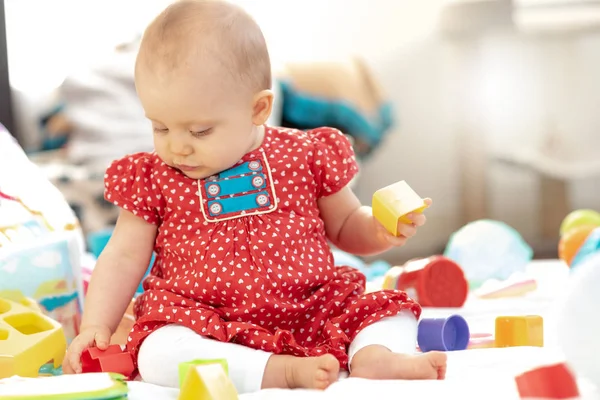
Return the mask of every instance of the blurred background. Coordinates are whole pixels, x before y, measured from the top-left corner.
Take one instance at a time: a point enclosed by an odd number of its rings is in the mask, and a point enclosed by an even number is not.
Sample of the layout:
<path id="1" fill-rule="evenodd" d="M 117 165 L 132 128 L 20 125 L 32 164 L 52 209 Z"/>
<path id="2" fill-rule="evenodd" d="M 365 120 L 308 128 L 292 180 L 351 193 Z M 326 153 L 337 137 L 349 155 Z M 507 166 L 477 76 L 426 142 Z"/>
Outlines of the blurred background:
<path id="1" fill-rule="evenodd" d="M 569 210 L 600 207 L 600 1 L 502 0 L 369 0 L 235 0 L 256 18 L 265 33 L 272 56 L 277 107 L 270 124 L 309 128 L 322 122 L 341 128 L 354 139 L 363 170 L 354 185 L 364 204 L 370 204 L 374 190 L 404 179 L 421 195 L 433 198 L 434 206 L 427 211 L 428 223 L 406 247 L 383 256 L 391 263 L 442 252 L 451 234 L 470 221 L 487 218 L 505 222 L 520 232 L 539 258 L 556 257 L 560 223 Z M 0 5 L 0 120 L 66 197 L 87 234 L 111 227 L 116 211 L 102 200 L 102 173 L 109 161 L 130 152 L 151 150 L 151 130 L 135 97 L 133 66 L 138 40 L 145 26 L 170 0 L 1 0 Z M 320 120 L 307 111 L 311 107 L 323 110 Z"/>

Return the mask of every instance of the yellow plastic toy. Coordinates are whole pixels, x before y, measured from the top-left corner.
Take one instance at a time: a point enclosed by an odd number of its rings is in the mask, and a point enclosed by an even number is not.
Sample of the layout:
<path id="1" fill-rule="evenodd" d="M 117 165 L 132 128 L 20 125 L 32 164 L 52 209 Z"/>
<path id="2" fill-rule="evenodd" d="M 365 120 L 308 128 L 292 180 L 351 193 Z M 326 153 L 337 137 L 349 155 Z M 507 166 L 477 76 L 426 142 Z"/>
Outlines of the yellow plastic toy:
<path id="1" fill-rule="evenodd" d="M 495 347 L 505 347 L 530 346 L 543 347 L 543 317 L 535 315 L 529 315 L 525 316 L 500 316 L 496 318 L 495 325 Z"/>
<path id="2" fill-rule="evenodd" d="M 421 213 L 427 206 L 419 195 L 404 181 L 401 181 L 376 191 L 373 196 L 372 203 L 373 216 L 394 236 L 398 236 L 398 222 L 410 224 L 412 222 L 405 216 L 412 212 L 416 212 Z"/>
<path id="3" fill-rule="evenodd" d="M 221 363 L 206 364 L 191 366 L 184 381 L 179 394 L 178 400 L 238 400 L 238 394 L 233 384 L 227 375 Z"/>
<path id="4" fill-rule="evenodd" d="M 67 344 L 65 335 L 59 323 L 47 317 L 32 305 L 23 305 L 28 303 L 27 298 L 19 302 L 0 297 L 0 379 L 17 375 L 23 377 L 37 377 L 41 367 L 52 360 L 56 369 L 61 365 L 66 351 Z"/>
<path id="5" fill-rule="evenodd" d="M 182 387 L 183 384 L 188 375 L 189 369 L 195 366 L 215 363 L 219 363 L 223 368 L 227 377 L 229 373 L 228 363 L 226 359 L 198 359 L 187 362 L 181 363 L 180 362 L 178 371 L 179 373 L 179 387 Z"/>

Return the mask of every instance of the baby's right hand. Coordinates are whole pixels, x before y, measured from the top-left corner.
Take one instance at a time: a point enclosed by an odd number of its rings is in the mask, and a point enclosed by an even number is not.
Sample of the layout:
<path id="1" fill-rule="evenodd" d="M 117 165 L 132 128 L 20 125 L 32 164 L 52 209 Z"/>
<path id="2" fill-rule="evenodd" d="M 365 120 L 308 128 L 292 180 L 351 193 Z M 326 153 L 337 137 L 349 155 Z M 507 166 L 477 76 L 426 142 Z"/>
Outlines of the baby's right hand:
<path id="1" fill-rule="evenodd" d="M 105 350 L 109 345 L 111 336 L 111 332 L 107 327 L 97 326 L 90 326 L 82 330 L 78 336 L 73 340 L 67 351 L 63 364 L 63 372 L 66 374 L 77 374 L 82 372 L 82 369 L 80 360 L 82 352 L 87 349 L 95 346 L 101 350 Z"/>

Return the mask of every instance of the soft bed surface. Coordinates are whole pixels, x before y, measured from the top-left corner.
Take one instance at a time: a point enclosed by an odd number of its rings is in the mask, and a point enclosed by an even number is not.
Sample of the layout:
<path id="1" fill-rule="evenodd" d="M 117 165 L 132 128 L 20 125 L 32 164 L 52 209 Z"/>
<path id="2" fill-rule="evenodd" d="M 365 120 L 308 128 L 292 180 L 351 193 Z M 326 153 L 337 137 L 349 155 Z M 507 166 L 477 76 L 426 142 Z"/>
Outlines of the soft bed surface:
<path id="1" fill-rule="evenodd" d="M 465 317 L 473 333 L 493 333 L 495 318 L 500 315 L 515 315 L 536 314 L 544 316 L 545 348 L 521 347 L 498 349 L 480 349 L 448 353 L 448 369 L 446 381 L 373 381 L 358 379 L 342 379 L 323 392 L 302 390 L 266 390 L 256 393 L 240 396 L 242 400 L 295 399 L 321 399 L 368 398 L 372 399 L 393 397 L 405 400 L 420 399 L 449 398 L 499 400 L 508 400 L 519 399 L 514 377 L 531 368 L 555 362 L 563 361 L 563 357 L 556 343 L 554 312 L 556 308 L 557 294 L 564 283 L 568 273 L 560 263 L 553 261 L 541 261 L 532 263 L 526 274 L 538 278 L 538 291 L 522 298 L 488 300 L 470 299 L 463 309 L 424 309 L 423 318 L 445 316 L 457 313 Z M 165 389 L 139 382 L 131 382 L 130 387 L 130 400 L 176 400 L 179 392 L 173 389 Z M 600 394 L 585 381 L 580 381 L 581 399 L 600 399 Z"/>

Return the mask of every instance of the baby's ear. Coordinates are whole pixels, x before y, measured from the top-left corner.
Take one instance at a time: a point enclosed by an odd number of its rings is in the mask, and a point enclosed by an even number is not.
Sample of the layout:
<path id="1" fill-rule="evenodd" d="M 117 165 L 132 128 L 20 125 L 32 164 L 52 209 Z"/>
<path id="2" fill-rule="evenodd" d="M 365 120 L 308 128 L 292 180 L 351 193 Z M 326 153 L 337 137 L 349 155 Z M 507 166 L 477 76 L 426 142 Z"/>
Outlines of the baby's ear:
<path id="1" fill-rule="evenodd" d="M 266 123 L 269 118 L 272 111 L 273 103 L 273 92 L 270 90 L 263 90 L 255 95 L 253 101 L 253 106 L 252 121 L 255 126 L 260 126 Z"/>

